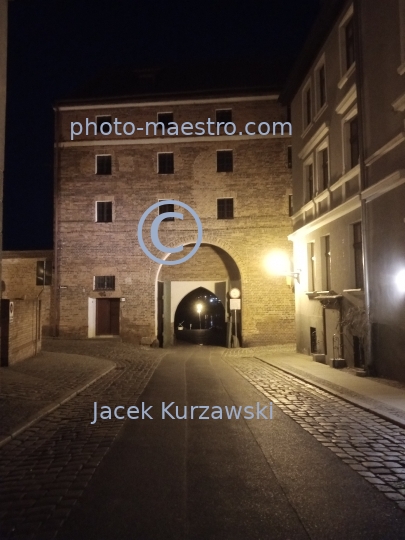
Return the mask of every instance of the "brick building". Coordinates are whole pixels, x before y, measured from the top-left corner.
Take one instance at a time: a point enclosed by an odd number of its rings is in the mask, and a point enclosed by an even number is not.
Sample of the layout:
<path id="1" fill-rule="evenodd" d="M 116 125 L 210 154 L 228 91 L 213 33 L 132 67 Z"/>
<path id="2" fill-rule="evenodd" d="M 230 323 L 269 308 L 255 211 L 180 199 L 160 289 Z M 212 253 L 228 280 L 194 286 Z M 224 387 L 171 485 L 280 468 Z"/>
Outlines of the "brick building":
<path id="1" fill-rule="evenodd" d="M 185 73 L 176 80 L 187 81 L 188 87 L 180 89 L 168 83 L 167 70 L 126 73 L 124 86 L 117 89 L 118 77 L 105 86 L 101 80 L 88 87 L 74 99 L 58 103 L 56 107 L 55 244 L 55 307 L 52 318 L 55 335 L 89 337 L 118 334 L 127 339 L 136 340 L 158 336 L 166 344 L 172 343 L 174 315 L 179 301 L 192 289 L 202 286 L 216 294 L 228 308 L 228 292 L 232 286 L 241 289 L 240 336 L 243 346 L 294 341 L 294 298 L 283 279 L 267 275 L 263 262 L 270 250 L 289 250 L 291 177 L 288 161 L 290 140 L 288 125 L 273 126 L 273 122 L 287 122 L 286 109 L 281 106 L 274 86 L 255 86 L 254 75 L 250 79 L 250 90 L 240 91 L 217 84 L 204 73 L 199 81 Z M 137 237 L 138 222 L 145 211 L 154 203 L 169 199 L 181 201 L 195 210 L 203 223 L 203 238 L 201 248 L 188 262 L 174 266 L 162 266 L 149 259 L 140 248 Z M 101 129 L 108 132 L 115 119 L 123 123 L 131 122 L 141 129 L 148 122 L 179 123 L 233 122 L 237 127 L 234 135 L 226 135 L 221 127 L 217 136 L 180 133 L 176 136 L 163 135 L 162 128 L 152 135 L 137 129 L 133 135 L 102 134 Z M 184 245 L 185 253 L 196 243 L 196 227 L 193 218 L 184 210 L 184 219 L 162 222 L 159 229 L 160 241 L 167 246 Z M 84 128 L 87 119 L 94 124 L 72 139 L 71 122 L 79 122 Z M 258 124 L 267 122 L 272 130 L 266 135 L 257 135 Z M 248 129 L 257 133 L 248 136 L 244 125 L 253 122 Z M 148 248 L 161 258 L 148 241 L 144 236 Z M 145 222 L 149 227 L 158 210 Z M 219 90 L 207 89 L 207 80 Z"/>
<path id="2" fill-rule="evenodd" d="M 40 300 L 41 304 L 41 324 L 43 335 L 49 335 L 50 331 L 50 319 L 51 305 L 53 250 L 47 250 L 40 251 L 36 250 L 31 250 L 29 251 L 4 251 L 1 267 L 2 273 L 2 298 L 10 300 Z"/>

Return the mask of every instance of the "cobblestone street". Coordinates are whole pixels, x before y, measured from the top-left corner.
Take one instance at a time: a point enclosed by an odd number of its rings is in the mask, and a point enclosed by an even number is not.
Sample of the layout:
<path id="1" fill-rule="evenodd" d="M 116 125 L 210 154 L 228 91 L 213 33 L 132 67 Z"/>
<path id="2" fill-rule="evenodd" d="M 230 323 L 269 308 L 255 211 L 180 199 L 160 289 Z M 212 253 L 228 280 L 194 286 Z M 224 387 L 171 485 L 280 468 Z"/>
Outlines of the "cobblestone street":
<path id="1" fill-rule="evenodd" d="M 391 500 L 396 502 L 401 509 L 405 511 L 405 429 L 350 404 L 314 386 L 270 366 L 255 358 L 240 358 L 227 355 L 226 359 L 237 371 L 305 430 L 311 434 L 323 445 L 327 447 L 346 463 Z"/>
<path id="2" fill-rule="evenodd" d="M 48 352 L 81 355 L 115 363 L 115 368 L 0 448 L 1 502 L 1 538 L 26 540 L 69 539 L 111 539 L 210 538 L 339 539 L 346 532 L 349 539 L 398 539 L 405 531 L 405 431 L 398 426 L 261 361 L 253 356 L 257 351 L 239 349 L 232 351 L 211 347 L 178 347 L 166 350 L 135 347 L 119 341 L 76 341 L 48 340 L 45 345 Z M 116 419 L 91 425 L 94 401 L 113 407 L 134 405 L 142 393 L 142 400 L 157 405 L 163 400 L 197 404 L 274 403 L 274 420 L 268 424 L 260 420 L 223 422 L 190 420 L 184 422 L 158 421 L 139 423 Z M 277 355 L 277 348 L 271 347 L 271 354 Z M 280 354 L 291 349 L 280 347 Z"/>
<path id="3" fill-rule="evenodd" d="M 61 406 L 0 449 L 0 475 L 2 479 L 0 493 L 1 538 L 37 538 L 43 540 L 53 538 L 90 481 L 97 467 L 109 449 L 123 425 L 124 420 L 117 420 L 107 425 L 90 426 L 93 402 L 102 396 L 112 406 L 116 404 L 135 403 L 157 366 L 163 354 L 162 350 L 143 350 L 130 345 L 121 343 L 51 340 L 46 343 L 48 351 L 96 356 L 113 360 L 117 367 L 71 400 Z"/>

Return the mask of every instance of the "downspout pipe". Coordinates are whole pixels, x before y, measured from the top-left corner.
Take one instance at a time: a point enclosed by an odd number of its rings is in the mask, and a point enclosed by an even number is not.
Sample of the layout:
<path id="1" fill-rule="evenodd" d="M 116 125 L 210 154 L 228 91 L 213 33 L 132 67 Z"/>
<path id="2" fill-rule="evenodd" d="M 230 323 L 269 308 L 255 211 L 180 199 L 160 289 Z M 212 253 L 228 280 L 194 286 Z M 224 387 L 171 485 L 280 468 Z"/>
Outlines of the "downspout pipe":
<path id="1" fill-rule="evenodd" d="M 354 8 L 355 45 L 357 100 L 358 116 L 360 167 L 360 172 L 361 192 L 368 187 L 367 175 L 365 163 L 366 153 L 364 121 L 365 116 L 364 106 L 363 67 L 361 29 L 362 11 L 361 0 L 354 0 L 353 4 Z M 365 347 L 365 368 L 368 375 L 374 374 L 375 368 L 374 363 L 372 343 L 371 306 L 370 283 L 370 268 L 368 235 L 369 227 L 368 210 L 366 201 L 361 198 L 362 243 L 363 253 L 364 298 L 367 329 L 367 333 Z"/>

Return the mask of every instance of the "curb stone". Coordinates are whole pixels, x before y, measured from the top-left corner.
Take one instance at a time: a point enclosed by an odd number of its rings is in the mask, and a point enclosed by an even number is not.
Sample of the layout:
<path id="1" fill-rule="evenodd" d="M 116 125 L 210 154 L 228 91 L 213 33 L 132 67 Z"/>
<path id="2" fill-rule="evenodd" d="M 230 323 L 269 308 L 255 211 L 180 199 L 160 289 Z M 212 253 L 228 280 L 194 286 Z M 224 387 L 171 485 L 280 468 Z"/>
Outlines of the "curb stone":
<path id="1" fill-rule="evenodd" d="M 112 370 L 117 368 L 113 362 L 112 365 L 104 370 L 101 374 L 99 374 L 88 382 L 75 390 L 66 392 L 54 402 L 41 409 L 28 420 L 21 424 L 9 435 L 4 436 L 0 438 L 0 448 L 2 447 L 40 420 L 59 407 L 70 400 L 93 384 Z"/>

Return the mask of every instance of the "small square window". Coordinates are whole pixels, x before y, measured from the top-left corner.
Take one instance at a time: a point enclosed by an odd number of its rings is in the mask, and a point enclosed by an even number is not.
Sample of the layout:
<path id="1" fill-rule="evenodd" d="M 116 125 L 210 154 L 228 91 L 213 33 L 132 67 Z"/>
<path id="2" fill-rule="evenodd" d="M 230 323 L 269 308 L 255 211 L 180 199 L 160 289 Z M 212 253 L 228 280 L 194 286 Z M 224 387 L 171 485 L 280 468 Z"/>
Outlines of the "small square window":
<path id="1" fill-rule="evenodd" d="M 44 261 L 37 261 L 36 280 L 36 286 L 46 286 L 52 284 L 52 261 L 48 260 Z"/>
<path id="2" fill-rule="evenodd" d="M 161 174 L 174 174 L 174 154 L 172 153 L 159 153 L 158 156 L 158 173 Z"/>
<path id="3" fill-rule="evenodd" d="M 111 155 L 100 155 L 96 156 L 96 174 L 99 175 L 111 175 L 112 171 L 112 162 Z"/>
<path id="4" fill-rule="evenodd" d="M 229 122 L 232 122 L 232 109 L 219 109 L 217 110 L 216 111 L 216 123 L 220 123 L 220 122 L 225 124 Z"/>
<path id="5" fill-rule="evenodd" d="M 94 290 L 115 290 L 115 276 L 95 276 L 94 279 Z"/>
<path id="6" fill-rule="evenodd" d="M 96 205 L 96 222 L 100 223 L 101 222 L 112 222 L 112 202 L 97 202 Z"/>
<path id="7" fill-rule="evenodd" d="M 221 151 L 217 151 L 217 172 L 232 172 L 233 170 L 233 151 L 231 150 L 223 150 Z"/>
<path id="8" fill-rule="evenodd" d="M 288 168 L 292 168 L 292 146 L 288 146 L 287 149 L 287 164 Z"/>
<path id="9" fill-rule="evenodd" d="M 162 113 L 158 113 L 157 117 L 158 123 L 162 123 L 166 131 L 168 129 L 169 125 L 169 123 L 173 122 L 173 113 L 171 112 L 164 112 Z M 162 130 L 162 126 L 158 125 L 158 129 Z"/>
<path id="10" fill-rule="evenodd" d="M 223 198 L 221 199 L 217 199 L 217 219 L 233 219 L 234 217 L 234 209 L 233 198 Z"/>
<path id="11" fill-rule="evenodd" d="M 169 212 L 174 212 L 174 204 L 165 204 L 158 207 L 159 209 L 159 215 Z M 174 221 L 174 217 L 168 217 L 162 220 L 163 221 Z"/>
<path id="12" fill-rule="evenodd" d="M 110 116 L 97 116 L 96 119 L 97 129 L 97 133 L 100 134 L 108 135 L 111 131 L 112 125 L 112 117 Z M 109 124 L 107 125 L 101 126 L 103 125 L 101 124 Z"/>

